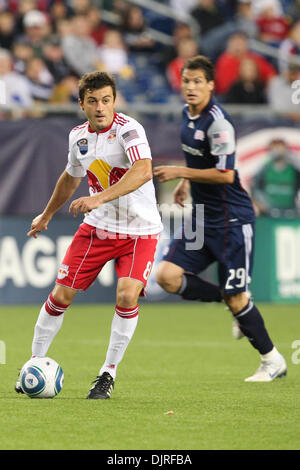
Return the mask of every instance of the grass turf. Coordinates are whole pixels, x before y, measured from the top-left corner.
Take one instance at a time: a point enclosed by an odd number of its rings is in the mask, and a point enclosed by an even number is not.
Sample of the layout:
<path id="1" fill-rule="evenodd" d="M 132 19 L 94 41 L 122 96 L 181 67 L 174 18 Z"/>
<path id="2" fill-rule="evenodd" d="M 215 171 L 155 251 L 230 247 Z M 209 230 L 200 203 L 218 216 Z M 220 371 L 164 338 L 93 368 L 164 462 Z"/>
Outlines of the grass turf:
<path id="1" fill-rule="evenodd" d="M 0 311 L 0 339 L 6 343 L 6 364 L 0 364 L 0 449 L 54 449 L 159 450 L 296 449 L 300 448 L 299 366 L 292 361 L 292 353 L 297 359 L 297 353 L 292 347 L 293 341 L 299 339 L 300 318 L 298 305 L 261 305 L 260 307 L 272 339 L 286 358 L 288 365 L 288 377 L 268 383 L 245 383 L 244 378 L 252 374 L 260 364 L 258 355 L 245 338 L 236 342 L 231 336 L 231 317 L 222 305 L 191 303 L 184 302 L 173 304 L 143 304 L 137 329 L 119 369 L 115 389 L 110 400 L 86 400 L 86 395 L 105 357 L 114 306 L 104 305 L 73 305 L 65 316 L 64 325 L 47 353 L 61 364 L 65 375 L 65 384 L 60 394 L 52 400 L 32 399 L 16 394 L 13 390 L 18 368 L 30 357 L 32 334 L 39 307 L 1 306 Z M 164 414 L 172 409 L 173 414 Z"/>

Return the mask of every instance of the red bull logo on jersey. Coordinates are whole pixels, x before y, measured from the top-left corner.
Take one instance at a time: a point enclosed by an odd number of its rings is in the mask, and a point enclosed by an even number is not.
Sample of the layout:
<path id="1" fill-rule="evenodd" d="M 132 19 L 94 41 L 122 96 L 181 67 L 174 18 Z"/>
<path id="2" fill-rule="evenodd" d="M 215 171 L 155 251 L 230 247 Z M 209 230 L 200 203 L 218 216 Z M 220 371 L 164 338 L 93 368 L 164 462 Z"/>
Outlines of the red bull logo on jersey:
<path id="1" fill-rule="evenodd" d="M 81 154 L 84 155 L 88 152 L 88 140 L 85 138 L 83 138 L 78 141 L 77 140 L 77 145 Z"/>
<path id="2" fill-rule="evenodd" d="M 68 276 L 69 272 L 69 266 L 65 265 L 66 264 L 61 264 L 58 271 L 58 279 L 63 279 Z"/>
<path id="3" fill-rule="evenodd" d="M 107 138 L 109 144 L 111 144 L 115 141 L 116 135 L 116 130 L 111 130 Z"/>
<path id="4" fill-rule="evenodd" d="M 107 163 L 100 159 L 96 159 L 98 160 L 94 160 L 87 171 L 88 179 L 88 183 L 90 187 L 92 193 L 100 192 L 114 184 L 126 173 L 127 169 L 125 168 L 112 167 Z"/>

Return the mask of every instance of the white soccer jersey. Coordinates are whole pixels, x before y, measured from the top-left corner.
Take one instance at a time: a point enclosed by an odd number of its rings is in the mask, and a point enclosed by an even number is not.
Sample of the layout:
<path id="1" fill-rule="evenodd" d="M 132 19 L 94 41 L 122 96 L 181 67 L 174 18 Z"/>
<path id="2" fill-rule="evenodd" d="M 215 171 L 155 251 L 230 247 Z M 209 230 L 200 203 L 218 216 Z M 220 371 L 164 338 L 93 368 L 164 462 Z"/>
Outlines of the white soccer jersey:
<path id="1" fill-rule="evenodd" d="M 136 161 L 142 159 L 152 159 L 151 152 L 144 129 L 136 120 L 122 113 L 115 113 L 113 121 L 109 127 L 98 133 L 91 129 L 88 122 L 76 127 L 70 132 L 68 162 L 65 170 L 73 177 L 83 177 L 87 175 L 91 195 L 102 191 L 117 182 Z M 151 180 L 134 191 L 115 200 L 104 204 L 85 215 L 84 222 L 93 226 L 112 232 L 133 235 L 144 235 L 160 233 L 162 229 L 161 219 L 157 208 L 153 181 Z"/>

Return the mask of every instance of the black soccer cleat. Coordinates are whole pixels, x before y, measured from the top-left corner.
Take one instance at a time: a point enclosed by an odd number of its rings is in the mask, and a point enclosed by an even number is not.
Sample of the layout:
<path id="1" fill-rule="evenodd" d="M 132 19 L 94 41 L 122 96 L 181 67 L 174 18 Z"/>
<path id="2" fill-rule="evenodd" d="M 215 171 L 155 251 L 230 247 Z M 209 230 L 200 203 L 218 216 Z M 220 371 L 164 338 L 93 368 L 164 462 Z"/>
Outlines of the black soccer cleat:
<path id="1" fill-rule="evenodd" d="M 108 372 L 104 372 L 101 376 L 97 376 L 96 380 L 94 381 L 94 385 L 90 390 L 87 396 L 87 399 L 109 399 L 111 394 L 114 387 L 114 381 L 110 374 Z"/>

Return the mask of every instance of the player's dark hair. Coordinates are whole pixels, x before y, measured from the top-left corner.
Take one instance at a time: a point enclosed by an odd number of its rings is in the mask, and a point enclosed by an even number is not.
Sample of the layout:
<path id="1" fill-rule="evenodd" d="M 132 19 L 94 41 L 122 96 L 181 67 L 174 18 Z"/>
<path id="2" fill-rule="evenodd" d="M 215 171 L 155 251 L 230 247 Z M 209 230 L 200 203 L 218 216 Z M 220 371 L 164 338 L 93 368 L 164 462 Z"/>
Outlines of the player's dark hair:
<path id="1" fill-rule="evenodd" d="M 87 90 L 95 90 L 103 88 L 109 85 L 112 89 L 114 99 L 116 99 L 116 83 L 114 78 L 109 73 L 103 72 L 96 71 L 96 72 L 85 73 L 79 81 L 79 97 L 82 102 L 84 101 L 84 97 Z"/>
<path id="2" fill-rule="evenodd" d="M 213 81 L 214 79 L 214 67 L 211 61 L 208 57 L 201 55 L 197 55 L 187 60 L 182 69 L 181 74 L 183 74 L 184 70 L 202 70 L 204 73 L 205 77 L 207 81 Z"/>

